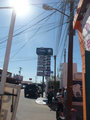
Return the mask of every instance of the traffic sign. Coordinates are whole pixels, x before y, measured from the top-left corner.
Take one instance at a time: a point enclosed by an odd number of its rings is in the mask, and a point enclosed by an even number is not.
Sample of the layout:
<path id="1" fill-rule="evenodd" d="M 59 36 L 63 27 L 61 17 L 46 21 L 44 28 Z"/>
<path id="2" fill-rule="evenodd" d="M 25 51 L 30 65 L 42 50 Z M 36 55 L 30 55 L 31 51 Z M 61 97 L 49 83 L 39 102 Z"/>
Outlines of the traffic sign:
<path id="1" fill-rule="evenodd" d="M 51 48 L 37 48 L 36 51 L 37 55 L 53 55 L 53 49 Z"/>
<path id="2" fill-rule="evenodd" d="M 37 72 L 37 76 L 45 76 L 44 72 Z"/>
<path id="3" fill-rule="evenodd" d="M 38 66 L 37 69 L 39 71 L 44 71 L 45 69 L 46 68 L 42 66 Z"/>

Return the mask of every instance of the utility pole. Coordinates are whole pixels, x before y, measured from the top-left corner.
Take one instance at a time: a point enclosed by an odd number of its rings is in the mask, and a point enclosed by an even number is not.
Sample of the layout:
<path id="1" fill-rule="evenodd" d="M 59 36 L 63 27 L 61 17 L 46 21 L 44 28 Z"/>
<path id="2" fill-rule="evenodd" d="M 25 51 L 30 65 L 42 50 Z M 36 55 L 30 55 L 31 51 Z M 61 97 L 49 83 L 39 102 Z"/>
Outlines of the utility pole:
<path id="1" fill-rule="evenodd" d="M 43 71 L 42 82 L 42 96 L 43 98 L 44 86 L 44 69 Z"/>
<path id="2" fill-rule="evenodd" d="M 43 98 L 44 86 L 44 82 L 45 70 L 45 65 L 44 60 L 45 62 L 45 56 L 43 54 L 43 70 L 42 83 L 42 96 Z"/>
<path id="3" fill-rule="evenodd" d="M 21 75 L 21 73 L 22 67 L 19 67 L 19 75 Z"/>
<path id="4" fill-rule="evenodd" d="M 56 99 L 56 55 L 54 55 L 54 99 Z"/>
<path id="5" fill-rule="evenodd" d="M 14 29 L 15 22 L 16 14 L 13 8 L 12 15 L 11 20 L 9 33 L 7 43 L 5 55 L 3 67 L 3 70 L 0 83 L 0 120 L 1 120 L 2 107 L 3 97 L 5 89 L 5 85 L 6 81 L 7 73 L 8 66 L 10 54 L 12 42 L 12 40 Z M 12 9 L 11 7 L 0 7 L 0 9 Z"/>
<path id="6" fill-rule="evenodd" d="M 64 63 L 66 63 L 66 47 L 64 50 Z"/>
<path id="7" fill-rule="evenodd" d="M 10 54 L 12 42 L 13 33 L 14 29 L 15 22 L 16 14 L 13 8 L 12 14 L 10 28 L 8 38 L 7 43 L 5 56 L 4 61 L 3 68 L 2 77 L 1 75 L 0 89 L 0 95 L 3 95 L 4 93 L 5 86 L 7 73 L 8 66 Z M 11 9 L 11 7 L 0 7 L 0 9 Z"/>
<path id="8" fill-rule="evenodd" d="M 67 113 L 66 120 L 72 120 L 71 112 L 72 104 L 72 90 L 73 76 L 73 33 L 74 35 L 73 25 L 74 11 L 74 1 L 72 1 L 70 0 L 70 19 L 69 34 L 69 40 L 68 55 L 68 69 L 67 73 L 68 71 L 67 78 Z"/>

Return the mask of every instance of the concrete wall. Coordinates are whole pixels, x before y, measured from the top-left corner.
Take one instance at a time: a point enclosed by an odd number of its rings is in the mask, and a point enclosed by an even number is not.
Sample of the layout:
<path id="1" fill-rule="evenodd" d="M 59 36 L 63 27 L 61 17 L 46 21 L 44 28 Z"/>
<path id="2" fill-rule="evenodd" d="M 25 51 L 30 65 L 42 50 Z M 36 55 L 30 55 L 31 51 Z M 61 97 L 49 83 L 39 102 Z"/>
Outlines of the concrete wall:
<path id="1" fill-rule="evenodd" d="M 68 64 L 67 63 L 63 63 L 63 87 L 67 87 L 67 66 Z M 75 63 L 73 63 L 73 74 L 77 73 L 77 64 Z"/>

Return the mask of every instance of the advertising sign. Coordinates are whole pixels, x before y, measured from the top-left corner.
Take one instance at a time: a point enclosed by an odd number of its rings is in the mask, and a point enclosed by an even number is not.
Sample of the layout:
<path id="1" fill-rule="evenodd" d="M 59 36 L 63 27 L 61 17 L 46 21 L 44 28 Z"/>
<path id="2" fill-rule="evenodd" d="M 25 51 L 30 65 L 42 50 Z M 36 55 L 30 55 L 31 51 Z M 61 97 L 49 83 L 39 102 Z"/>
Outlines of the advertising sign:
<path id="1" fill-rule="evenodd" d="M 5 95 L 1 97 L 0 98 L 0 102 L 1 100 L 0 104 L 2 104 L 2 108 L 0 114 L 0 120 L 15 120 L 17 108 L 20 94 L 20 89 L 21 89 L 19 85 L 10 84 L 6 84 L 5 87 Z"/>
<path id="2" fill-rule="evenodd" d="M 37 55 L 53 55 L 53 49 L 51 48 L 37 48 L 36 51 Z"/>
<path id="3" fill-rule="evenodd" d="M 50 75 L 51 71 L 50 73 L 51 69 L 50 67 L 51 63 L 51 56 L 49 55 L 38 55 L 38 59 L 37 72 L 37 76 L 50 76 Z"/>
<path id="4" fill-rule="evenodd" d="M 46 75 L 42 72 L 38 71 L 37 74 L 37 76 L 44 76 Z"/>
<path id="5" fill-rule="evenodd" d="M 83 35 L 85 44 L 85 49 L 88 51 L 90 51 L 90 4 L 85 15 L 82 22 Z"/>
<path id="6" fill-rule="evenodd" d="M 80 0 L 79 5 L 77 9 L 77 12 L 74 18 L 75 18 L 74 25 L 74 29 L 77 29 L 78 33 L 78 36 L 80 45 L 82 60 L 82 73 L 83 89 L 83 112 L 84 110 L 83 115 L 83 119 L 86 120 L 90 120 L 90 92 L 89 94 L 90 88 L 90 0 Z"/>
<path id="7" fill-rule="evenodd" d="M 38 71 L 44 71 L 45 69 L 46 68 L 42 66 L 38 66 L 37 70 L 38 68 Z"/>
<path id="8" fill-rule="evenodd" d="M 84 105 L 84 110 L 86 110 L 86 116 L 87 120 L 89 120 L 90 118 L 90 109 L 89 111 L 90 107 L 90 92 L 89 94 L 90 88 L 90 2 L 87 6 L 85 15 L 84 16 L 82 22 L 82 31 L 83 37 L 85 48 L 85 84 L 84 82 L 85 86 L 85 95 L 86 97 L 83 96 L 83 99 L 86 99 L 82 101 L 86 101 L 86 104 L 82 104 Z"/>
<path id="9" fill-rule="evenodd" d="M 72 98 L 73 106 L 74 104 L 77 105 L 81 105 L 83 101 L 82 100 L 82 95 L 83 97 L 82 92 L 82 80 L 77 80 L 73 81 L 73 94 Z"/>
<path id="10" fill-rule="evenodd" d="M 53 49 L 51 48 L 38 48 L 37 47 L 36 52 L 38 56 L 38 60 L 37 71 L 37 76 L 50 76 L 51 71 L 50 73 L 51 70 L 50 68 L 51 62 L 51 55 L 53 55 Z"/>

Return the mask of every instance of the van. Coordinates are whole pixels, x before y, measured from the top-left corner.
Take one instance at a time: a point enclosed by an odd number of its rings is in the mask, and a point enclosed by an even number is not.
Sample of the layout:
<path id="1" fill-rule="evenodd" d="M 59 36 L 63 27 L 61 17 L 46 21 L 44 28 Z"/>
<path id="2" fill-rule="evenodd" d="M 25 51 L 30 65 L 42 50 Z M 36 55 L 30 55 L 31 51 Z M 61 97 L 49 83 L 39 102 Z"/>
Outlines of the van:
<path id="1" fill-rule="evenodd" d="M 36 84 L 30 84 L 26 86 L 24 90 L 24 97 L 32 98 L 36 98 L 40 97 L 40 95 L 39 86 Z"/>

